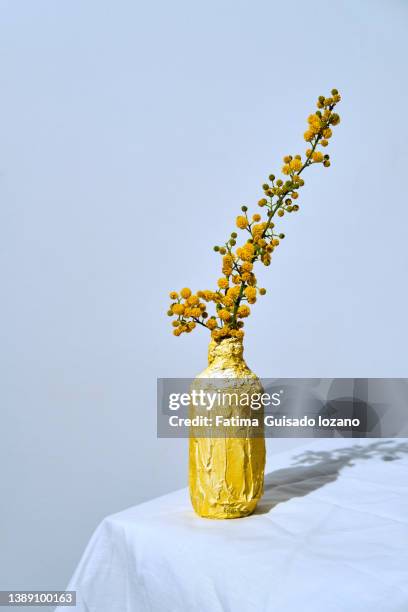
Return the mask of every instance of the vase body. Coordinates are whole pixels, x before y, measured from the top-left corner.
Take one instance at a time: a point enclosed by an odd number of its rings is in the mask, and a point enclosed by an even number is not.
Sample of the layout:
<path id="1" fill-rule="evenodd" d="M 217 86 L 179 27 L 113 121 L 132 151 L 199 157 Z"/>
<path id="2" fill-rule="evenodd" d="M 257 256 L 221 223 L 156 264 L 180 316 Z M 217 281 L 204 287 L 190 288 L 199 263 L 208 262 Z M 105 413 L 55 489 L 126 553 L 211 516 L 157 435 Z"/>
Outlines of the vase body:
<path id="1" fill-rule="evenodd" d="M 195 512 L 202 517 L 218 519 L 240 518 L 252 513 L 263 492 L 263 487 L 265 460 L 265 443 L 262 425 L 255 437 L 249 435 L 245 427 L 237 427 L 233 437 L 196 437 L 194 427 L 190 430 L 189 453 L 189 485 L 191 501 Z M 208 367 L 196 377 L 191 387 L 213 393 L 222 387 L 223 391 L 252 395 L 264 392 L 261 383 L 244 361 L 242 341 L 234 338 L 228 338 L 219 342 L 211 341 L 208 356 Z M 230 417 L 254 417 L 251 408 L 238 405 L 230 405 L 225 414 Z M 201 409 L 190 406 L 190 417 L 203 413 Z M 263 414 L 260 410 L 256 416 L 262 421 Z"/>

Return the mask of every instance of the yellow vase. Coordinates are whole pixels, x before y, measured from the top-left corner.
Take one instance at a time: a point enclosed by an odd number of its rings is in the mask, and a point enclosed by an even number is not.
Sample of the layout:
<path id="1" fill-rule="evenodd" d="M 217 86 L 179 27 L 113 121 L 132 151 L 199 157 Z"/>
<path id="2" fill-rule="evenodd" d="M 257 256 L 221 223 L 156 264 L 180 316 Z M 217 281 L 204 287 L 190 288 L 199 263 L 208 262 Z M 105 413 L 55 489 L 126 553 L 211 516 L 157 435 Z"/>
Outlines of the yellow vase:
<path id="1" fill-rule="evenodd" d="M 253 512 L 263 492 L 265 457 L 265 443 L 261 426 L 259 437 L 238 437 L 246 434 L 242 427 L 237 427 L 237 437 L 195 437 L 193 427 L 190 432 L 189 455 L 189 484 L 191 501 L 195 512 L 202 517 L 217 519 L 224 519 L 244 517 Z M 211 341 L 208 353 L 208 367 L 195 378 L 192 388 L 214 393 L 221 387 L 224 393 L 230 392 L 252 395 L 264 392 L 258 378 L 248 367 L 243 358 L 243 345 L 241 340 L 228 338 L 219 342 Z M 260 409 L 255 416 L 251 407 L 243 407 L 237 403 L 228 407 L 226 416 L 233 417 L 250 418 L 256 416 L 262 422 L 263 413 Z M 190 416 L 202 414 L 202 409 L 190 406 Z"/>

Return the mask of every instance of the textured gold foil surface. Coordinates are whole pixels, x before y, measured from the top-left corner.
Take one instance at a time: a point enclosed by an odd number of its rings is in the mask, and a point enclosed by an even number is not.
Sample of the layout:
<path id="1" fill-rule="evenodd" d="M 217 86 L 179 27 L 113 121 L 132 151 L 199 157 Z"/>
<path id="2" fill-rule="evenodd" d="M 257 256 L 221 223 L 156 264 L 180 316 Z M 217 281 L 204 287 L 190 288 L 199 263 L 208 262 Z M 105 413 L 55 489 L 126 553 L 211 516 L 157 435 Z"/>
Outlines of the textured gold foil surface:
<path id="1" fill-rule="evenodd" d="M 194 436 L 194 428 L 191 427 L 189 449 L 189 484 L 191 501 L 195 512 L 202 517 L 217 519 L 224 519 L 244 517 L 252 513 L 263 492 L 265 457 L 265 438 L 235 437 L 222 438 L 210 437 L 206 438 Z M 248 367 L 244 360 L 242 341 L 237 339 L 225 339 L 219 342 L 211 341 L 208 354 L 208 367 L 196 377 L 192 387 L 210 392 L 216 392 L 220 385 L 220 379 L 228 379 L 227 387 L 223 386 L 222 390 L 252 394 L 264 392 L 259 379 Z M 240 406 L 230 406 L 228 416 L 251 417 L 251 409 Z M 190 415 L 199 414 L 200 409 L 190 406 Z"/>

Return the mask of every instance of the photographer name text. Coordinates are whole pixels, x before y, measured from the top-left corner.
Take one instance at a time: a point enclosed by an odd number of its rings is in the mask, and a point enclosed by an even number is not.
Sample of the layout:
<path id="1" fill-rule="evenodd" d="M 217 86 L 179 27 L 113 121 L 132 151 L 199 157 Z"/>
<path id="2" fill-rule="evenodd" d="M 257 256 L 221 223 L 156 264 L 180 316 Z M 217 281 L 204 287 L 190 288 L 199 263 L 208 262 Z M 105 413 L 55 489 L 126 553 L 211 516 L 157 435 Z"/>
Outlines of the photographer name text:
<path id="1" fill-rule="evenodd" d="M 267 427 L 309 428 L 311 427 L 326 428 L 351 428 L 360 426 L 360 419 L 356 418 L 333 418 L 318 416 L 316 418 L 304 416 L 300 418 L 282 417 L 267 415 L 261 419 L 256 417 L 248 418 L 236 416 L 228 417 L 217 415 L 213 417 L 203 415 L 199 415 L 192 418 L 181 417 L 177 415 L 170 415 L 168 424 L 172 427 L 204 427 L 202 428 L 215 427 L 227 428 L 234 427 L 252 427 L 257 428 L 263 425 Z"/>

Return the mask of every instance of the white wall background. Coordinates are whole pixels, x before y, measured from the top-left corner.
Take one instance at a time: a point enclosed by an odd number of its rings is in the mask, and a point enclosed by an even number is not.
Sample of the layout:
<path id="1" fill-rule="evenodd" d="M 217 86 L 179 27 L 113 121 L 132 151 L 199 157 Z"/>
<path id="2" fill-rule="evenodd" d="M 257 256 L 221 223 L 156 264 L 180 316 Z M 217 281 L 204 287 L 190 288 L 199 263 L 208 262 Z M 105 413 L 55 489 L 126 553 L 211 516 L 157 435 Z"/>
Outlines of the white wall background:
<path id="1" fill-rule="evenodd" d="M 309 170 L 300 213 L 285 220 L 286 241 L 270 267 L 261 273 L 269 293 L 256 307 L 247 328 L 246 357 L 253 370 L 263 376 L 332 376 L 405 377 L 407 372 L 407 205 L 406 201 L 407 133 L 407 2 L 400 1 L 271 2 L 266 0 L 189 2 L 2 0 L 0 32 L 1 82 L 0 112 L 1 384 L 1 445 L 0 588 L 63 588 L 94 527 L 106 515 L 186 484 L 186 443 L 155 438 L 155 385 L 157 376 L 192 376 L 204 367 L 208 339 L 202 331 L 174 339 L 165 314 L 169 289 L 215 285 L 219 261 L 211 246 L 228 236 L 241 203 L 256 203 L 264 177 L 280 167 L 283 153 L 302 151 L 305 121 L 318 95 L 336 87 L 342 91 L 341 122 L 331 145 L 332 168 Z"/>

